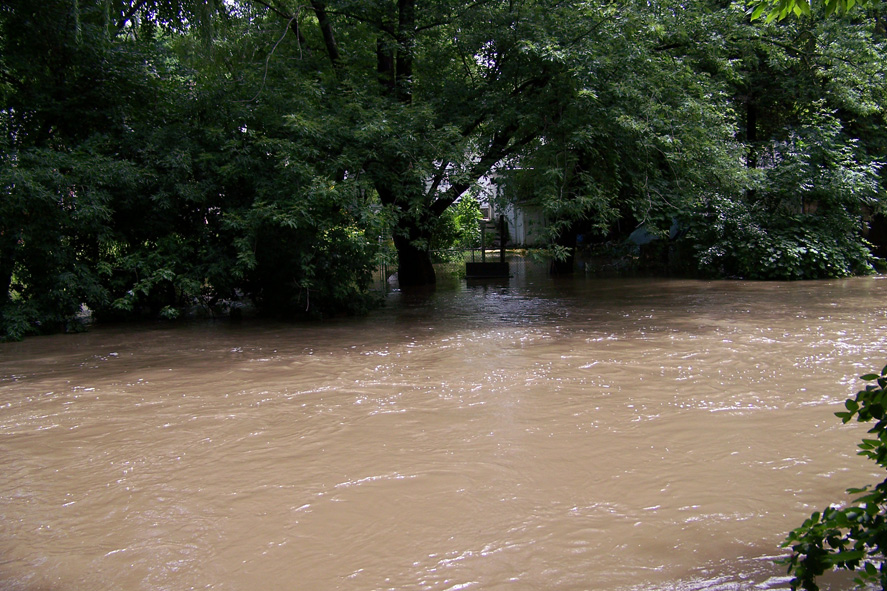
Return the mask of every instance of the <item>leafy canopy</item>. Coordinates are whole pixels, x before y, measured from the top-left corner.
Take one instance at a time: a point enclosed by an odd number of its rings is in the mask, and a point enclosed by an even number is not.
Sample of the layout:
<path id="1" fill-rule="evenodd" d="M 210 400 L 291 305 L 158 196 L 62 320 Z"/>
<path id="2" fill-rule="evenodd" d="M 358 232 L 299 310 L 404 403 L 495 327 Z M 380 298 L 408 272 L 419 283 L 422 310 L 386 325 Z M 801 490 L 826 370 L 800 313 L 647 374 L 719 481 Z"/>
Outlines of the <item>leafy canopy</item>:
<path id="1" fill-rule="evenodd" d="M 749 7 L 752 20 L 757 20 L 766 14 L 766 22 L 769 23 L 775 20 L 782 20 L 789 16 L 811 16 L 816 4 L 811 5 L 810 0 L 749 0 Z M 828 16 L 835 14 L 842 15 L 846 14 L 852 9 L 857 6 L 865 7 L 871 4 L 870 0 L 822 0 L 822 6 Z"/>

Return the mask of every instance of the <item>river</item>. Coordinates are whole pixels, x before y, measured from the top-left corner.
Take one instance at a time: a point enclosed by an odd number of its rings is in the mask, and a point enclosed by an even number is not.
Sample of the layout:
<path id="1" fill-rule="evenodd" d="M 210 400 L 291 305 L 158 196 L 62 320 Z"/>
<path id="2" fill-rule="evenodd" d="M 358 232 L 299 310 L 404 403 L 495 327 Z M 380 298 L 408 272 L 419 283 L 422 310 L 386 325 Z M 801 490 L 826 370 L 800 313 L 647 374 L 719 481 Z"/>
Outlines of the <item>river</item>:
<path id="1" fill-rule="evenodd" d="M 434 292 L 388 294 L 386 306 L 366 317 L 307 324 L 205 322 L 94 328 L 88 333 L 34 338 L 0 345 L 0 587 L 3 591 L 164 590 L 528 590 L 663 591 L 787 589 L 784 567 L 773 563 L 785 534 L 817 509 L 845 498 L 844 489 L 880 480 L 875 465 L 854 454 L 864 426 L 842 424 L 832 414 L 861 386 L 856 377 L 887 364 L 887 277 L 797 283 L 650 279 L 551 278 L 533 264 L 516 262 L 512 280 L 477 284 L 448 279 Z M 848 588 L 846 578 L 836 578 L 831 589 Z"/>

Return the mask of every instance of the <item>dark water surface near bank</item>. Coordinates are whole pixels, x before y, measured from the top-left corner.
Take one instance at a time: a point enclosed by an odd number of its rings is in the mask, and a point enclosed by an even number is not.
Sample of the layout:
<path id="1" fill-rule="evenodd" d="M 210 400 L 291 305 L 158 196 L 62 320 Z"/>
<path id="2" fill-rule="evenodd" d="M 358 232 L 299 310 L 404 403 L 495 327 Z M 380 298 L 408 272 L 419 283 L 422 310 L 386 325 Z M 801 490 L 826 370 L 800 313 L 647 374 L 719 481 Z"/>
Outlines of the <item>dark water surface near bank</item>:
<path id="1" fill-rule="evenodd" d="M 887 278 L 798 283 L 711 282 L 657 279 L 549 278 L 542 270 L 519 264 L 510 282 L 466 284 L 465 280 L 444 281 L 434 293 L 390 293 L 386 307 L 367 317 L 312 325 L 203 323 L 184 326 L 114 327 L 0 345 L 0 590 L 216 590 L 739 590 L 788 588 L 783 568 L 771 563 L 786 532 L 853 486 L 875 481 L 874 467 L 854 454 L 862 427 L 842 424 L 832 415 L 859 386 L 856 376 L 887 364 Z"/>

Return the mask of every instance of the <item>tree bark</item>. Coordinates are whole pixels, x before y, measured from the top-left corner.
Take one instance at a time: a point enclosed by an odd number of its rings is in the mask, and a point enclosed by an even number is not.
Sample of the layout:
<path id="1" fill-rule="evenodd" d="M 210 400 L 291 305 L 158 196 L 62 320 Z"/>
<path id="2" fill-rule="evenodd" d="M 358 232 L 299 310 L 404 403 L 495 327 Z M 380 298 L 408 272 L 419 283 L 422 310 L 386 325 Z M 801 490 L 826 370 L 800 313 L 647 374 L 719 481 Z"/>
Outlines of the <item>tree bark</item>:
<path id="1" fill-rule="evenodd" d="M 340 70 L 342 63 L 338 45 L 333 31 L 332 24 L 326 11 L 326 4 L 318 0 L 312 0 L 311 5 L 318 20 L 318 24 L 320 28 L 330 61 L 336 71 Z"/>
<path id="2" fill-rule="evenodd" d="M 396 90 L 398 100 L 406 105 L 412 102 L 413 56 L 416 30 L 415 9 L 415 0 L 398 0 L 398 18 L 396 65 Z"/>
<path id="3" fill-rule="evenodd" d="M 393 52 L 387 41 L 381 36 L 377 38 L 377 74 L 379 82 L 383 89 L 386 96 L 392 96 L 395 86 L 395 70 Z"/>
<path id="4" fill-rule="evenodd" d="M 12 273 L 12 265 L 1 264 L 6 262 L 2 261 L 0 264 L 0 289 L 3 295 L 0 299 L 0 308 L 10 302 L 9 294 L 11 285 Z"/>
<path id="5" fill-rule="evenodd" d="M 757 121 L 758 111 L 754 96 L 750 93 L 746 105 L 746 132 L 747 154 L 746 165 L 748 169 L 755 169 L 758 167 L 757 146 Z M 752 188 L 746 189 L 746 196 L 749 201 L 754 201 L 756 197 L 756 191 Z"/>
<path id="6" fill-rule="evenodd" d="M 757 168 L 757 105 L 754 98 L 750 96 L 746 104 L 746 141 L 748 146 L 747 159 L 747 168 L 752 169 Z"/>
<path id="7" fill-rule="evenodd" d="M 411 235 L 405 235 L 395 234 L 394 241 L 398 256 L 398 282 L 401 287 L 412 287 L 428 285 L 434 285 L 436 281 L 436 274 L 430 258 L 430 252 L 426 249 L 417 247 L 419 236 L 418 228 L 403 228 L 408 231 L 412 230 Z"/>
<path id="8" fill-rule="evenodd" d="M 411 201 L 408 194 L 409 188 L 402 186 L 394 188 L 381 182 L 376 182 L 376 188 L 382 204 L 395 207 L 400 216 L 393 233 L 393 240 L 398 256 L 398 279 L 401 286 L 432 285 L 436 283 L 436 275 L 431 260 L 431 256 L 428 246 L 431 240 L 430 223 L 433 219 L 427 210 L 419 213 L 419 217 L 410 214 Z"/>

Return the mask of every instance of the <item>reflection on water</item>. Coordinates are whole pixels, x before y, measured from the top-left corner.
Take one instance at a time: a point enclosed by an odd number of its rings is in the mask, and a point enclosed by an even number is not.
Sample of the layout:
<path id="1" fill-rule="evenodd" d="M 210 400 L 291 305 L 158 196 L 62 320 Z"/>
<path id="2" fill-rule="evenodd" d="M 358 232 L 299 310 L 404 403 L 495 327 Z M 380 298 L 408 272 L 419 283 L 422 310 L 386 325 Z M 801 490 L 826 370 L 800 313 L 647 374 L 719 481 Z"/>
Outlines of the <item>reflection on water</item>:
<path id="1" fill-rule="evenodd" d="M 872 467 L 853 453 L 860 426 L 842 426 L 832 413 L 858 387 L 854 376 L 885 364 L 887 279 L 872 278 L 806 283 L 760 283 L 638 279 L 550 278 L 533 266 L 514 262 L 515 277 L 505 282 L 445 281 L 434 291 L 389 294 L 387 306 L 366 318 L 337 320 L 317 325 L 211 324 L 109 328 L 0 345 L 0 588 L 32 591 L 96 589 L 274 589 L 411 590 L 498 589 L 689 590 L 785 589 L 784 570 L 771 562 L 786 531 L 852 486 L 874 481 Z"/>

